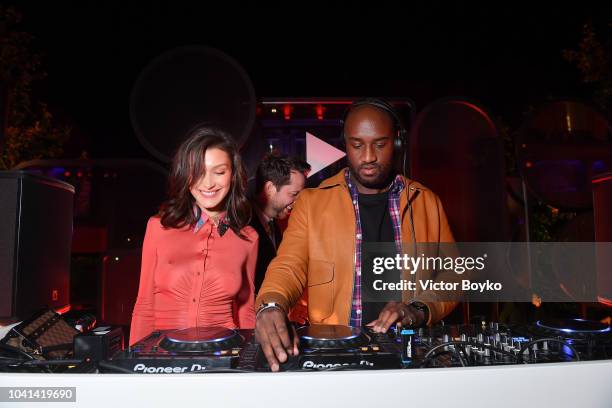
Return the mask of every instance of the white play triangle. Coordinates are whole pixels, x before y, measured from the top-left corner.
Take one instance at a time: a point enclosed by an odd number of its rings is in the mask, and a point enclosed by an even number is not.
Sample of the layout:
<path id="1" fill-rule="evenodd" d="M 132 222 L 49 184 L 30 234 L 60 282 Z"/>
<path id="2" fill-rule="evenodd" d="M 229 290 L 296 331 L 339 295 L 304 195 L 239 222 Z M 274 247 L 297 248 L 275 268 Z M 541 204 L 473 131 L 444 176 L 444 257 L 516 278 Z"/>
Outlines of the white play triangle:
<path id="1" fill-rule="evenodd" d="M 325 142 L 308 132 L 306 132 L 306 161 L 311 165 L 311 170 L 307 176 L 310 177 L 326 167 L 334 163 L 345 156 L 346 153 Z"/>

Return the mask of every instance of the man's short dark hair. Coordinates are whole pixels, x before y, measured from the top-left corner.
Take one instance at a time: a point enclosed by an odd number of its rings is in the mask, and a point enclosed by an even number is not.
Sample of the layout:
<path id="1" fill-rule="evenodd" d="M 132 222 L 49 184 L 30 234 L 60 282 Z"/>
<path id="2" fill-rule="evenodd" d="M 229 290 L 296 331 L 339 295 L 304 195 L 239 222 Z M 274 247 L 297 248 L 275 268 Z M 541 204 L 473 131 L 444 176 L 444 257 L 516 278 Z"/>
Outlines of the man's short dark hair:
<path id="1" fill-rule="evenodd" d="M 311 169 L 310 165 L 302 159 L 295 157 L 282 156 L 269 154 L 265 156 L 257 168 L 255 182 L 255 191 L 257 195 L 262 191 L 266 182 L 271 181 L 278 191 L 281 187 L 290 183 L 291 172 L 296 171 L 303 174 Z"/>

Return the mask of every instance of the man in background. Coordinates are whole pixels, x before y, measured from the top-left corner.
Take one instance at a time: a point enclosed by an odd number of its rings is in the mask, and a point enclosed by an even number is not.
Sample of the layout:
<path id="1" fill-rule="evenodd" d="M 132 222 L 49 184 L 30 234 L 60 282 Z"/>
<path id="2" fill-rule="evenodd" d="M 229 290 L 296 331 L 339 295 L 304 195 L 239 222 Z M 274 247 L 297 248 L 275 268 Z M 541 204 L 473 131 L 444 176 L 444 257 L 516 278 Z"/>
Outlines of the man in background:
<path id="1" fill-rule="evenodd" d="M 310 165 L 299 158 L 283 156 L 267 155 L 257 167 L 255 182 L 255 194 L 252 201 L 253 207 L 253 214 L 250 224 L 259 234 L 259 246 L 255 280 L 255 292 L 257 293 L 263 281 L 266 270 L 271 260 L 275 257 L 282 238 L 282 232 L 278 222 L 287 218 L 298 195 L 304 189 L 307 173 L 310 169 Z"/>

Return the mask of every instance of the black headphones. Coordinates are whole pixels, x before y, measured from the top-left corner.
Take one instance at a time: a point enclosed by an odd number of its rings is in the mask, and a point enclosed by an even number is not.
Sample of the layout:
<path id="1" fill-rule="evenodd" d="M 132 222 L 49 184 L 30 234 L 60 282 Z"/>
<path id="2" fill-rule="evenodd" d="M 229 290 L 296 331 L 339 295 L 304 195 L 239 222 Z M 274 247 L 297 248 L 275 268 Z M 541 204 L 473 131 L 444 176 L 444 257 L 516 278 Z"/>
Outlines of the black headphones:
<path id="1" fill-rule="evenodd" d="M 356 100 L 352 104 L 348 106 L 343 115 L 341 122 L 343 127 L 342 130 L 342 141 L 344 142 L 345 138 L 344 131 L 344 127 L 346 119 L 352 110 L 360 106 L 372 106 L 382 110 L 389 114 L 393 120 L 396 132 L 393 143 L 394 149 L 394 160 L 396 164 L 396 170 L 400 173 L 404 173 L 406 157 L 407 131 L 399 115 L 393 106 L 385 100 L 380 98 L 373 98 L 369 97 Z"/>

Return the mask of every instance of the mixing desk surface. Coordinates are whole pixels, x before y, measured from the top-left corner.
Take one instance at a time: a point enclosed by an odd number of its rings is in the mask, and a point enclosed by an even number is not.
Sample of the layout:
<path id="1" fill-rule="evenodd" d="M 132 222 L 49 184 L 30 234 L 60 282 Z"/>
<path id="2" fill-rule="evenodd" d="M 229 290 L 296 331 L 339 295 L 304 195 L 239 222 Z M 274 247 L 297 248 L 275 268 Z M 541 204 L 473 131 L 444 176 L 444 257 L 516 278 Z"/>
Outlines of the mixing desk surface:
<path id="1" fill-rule="evenodd" d="M 370 329 L 335 325 L 314 325 L 297 328 L 300 344 L 300 355 L 292 357 L 280 367 L 285 371 L 337 370 L 363 370 L 397 368 L 407 369 L 437 367 L 504 365 L 608 359 L 612 357 L 612 333 L 610 327 L 601 323 L 576 319 L 538 321 L 531 325 L 514 327 L 493 323 L 413 329 L 399 327 L 384 334 L 373 333 Z M 178 373 L 214 371 L 243 372 L 258 372 L 270 370 L 252 331 L 217 328 L 193 328 L 180 330 L 155 332 L 126 351 L 101 364 L 101 371 L 145 373 Z"/>

